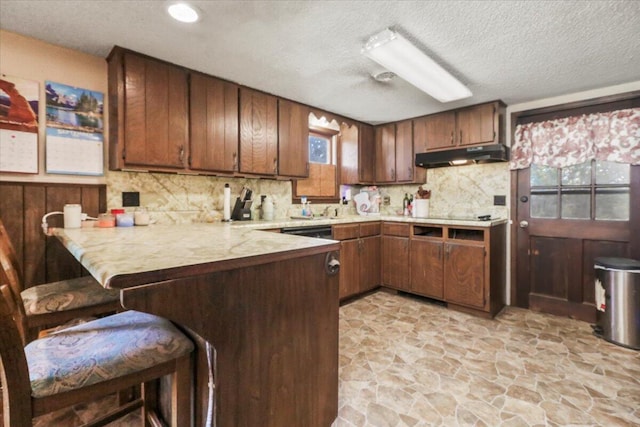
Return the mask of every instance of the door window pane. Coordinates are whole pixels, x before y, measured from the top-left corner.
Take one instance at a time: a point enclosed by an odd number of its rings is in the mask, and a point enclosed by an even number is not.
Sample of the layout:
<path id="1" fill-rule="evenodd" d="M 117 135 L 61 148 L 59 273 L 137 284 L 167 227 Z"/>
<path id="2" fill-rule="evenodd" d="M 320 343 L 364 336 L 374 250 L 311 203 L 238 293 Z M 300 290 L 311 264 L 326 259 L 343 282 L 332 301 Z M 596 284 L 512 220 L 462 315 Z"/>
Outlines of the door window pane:
<path id="1" fill-rule="evenodd" d="M 554 190 L 553 192 L 532 194 L 530 201 L 530 216 L 533 218 L 558 218 L 558 199 L 557 194 Z"/>
<path id="2" fill-rule="evenodd" d="M 561 195 L 562 213 L 562 219 L 591 219 L 590 204 L 591 195 L 589 189 L 586 190 L 563 190 Z"/>
<path id="3" fill-rule="evenodd" d="M 548 166 L 532 164 L 530 171 L 530 183 L 532 187 L 537 186 L 554 186 L 558 184 L 558 179 L 557 168 Z"/>
<path id="4" fill-rule="evenodd" d="M 614 189 L 610 188 L 596 189 L 595 202 L 595 220 L 615 220 L 628 221 L 629 219 L 630 203 L 629 188 Z"/>
<path id="5" fill-rule="evenodd" d="M 596 184 L 630 184 L 630 165 L 612 162 L 602 161 L 596 161 Z"/>
<path id="6" fill-rule="evenodd" d="M 576 165 L 562 168 L 562 185 L 591 185 L 591 161 Z"/>

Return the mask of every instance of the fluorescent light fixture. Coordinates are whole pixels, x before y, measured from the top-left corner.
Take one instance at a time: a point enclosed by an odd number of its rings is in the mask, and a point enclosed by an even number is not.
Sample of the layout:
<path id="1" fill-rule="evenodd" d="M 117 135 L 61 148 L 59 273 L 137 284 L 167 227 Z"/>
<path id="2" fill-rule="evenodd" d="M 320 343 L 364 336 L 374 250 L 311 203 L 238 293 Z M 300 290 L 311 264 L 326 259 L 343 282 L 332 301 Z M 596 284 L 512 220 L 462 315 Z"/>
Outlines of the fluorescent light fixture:
<path id="1" fill-rule="evenodd" d="M 450 164 L 450 165 L 454 166 L 465 165 L 473 161 L 462 159 L 458 159 L 460 160 L 453 160 L 449 162 Z"/>
<path id="2" fill-rule="evenodd" d="M 389 29 L 385 30 L 371 37 L 363 48 L 362 53 L 395 74 L 441 102 L 449 102 L 473 96 L 471 91 L 443 68 L 417 48 L 401 35 Z"/>
<path id="3" fill-rule="evenodd" d="M 193 23 L 199 20 L 199 14 L 196 8 L 186 3 L 182 2 L 176 2 L 171 4 L 166 8 L 171 17 L 181 22 L 188 23 Z"/>

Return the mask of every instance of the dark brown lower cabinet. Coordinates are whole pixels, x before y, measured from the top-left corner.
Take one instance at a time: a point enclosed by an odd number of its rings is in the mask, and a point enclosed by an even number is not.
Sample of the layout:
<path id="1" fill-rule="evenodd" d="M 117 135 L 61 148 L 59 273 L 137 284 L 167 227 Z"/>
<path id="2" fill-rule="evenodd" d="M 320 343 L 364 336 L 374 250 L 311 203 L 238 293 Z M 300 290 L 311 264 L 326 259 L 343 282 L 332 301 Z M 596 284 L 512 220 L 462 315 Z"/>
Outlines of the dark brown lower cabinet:
<path id="1" fill-rule="evenodd" d="M 505 252 L 506 248 L 505 236 L 506 224 L 477 228 L 461 226 L 415 224 L 411 226 L 410 247 L 410 292 L 432 298 L 445 301 L 448 307 L 492 318 L 504 307 L 504 291 L 506 276 Z"/>
<path id="2" fill-rule="evenodd" d="M 409 224 L 404 224 L 385 222 L 383 224 L 382 251 L 382 279 L 383 285 L 400 290 L 411 291 L 409 269 L 410 253 L 409 249 L 410 243 L 409 239 L 410 229 Z"/>
<path id="3" fill-rule="evenodd" d="M 339 294 L 340 299 L 345 299 L 368 291 L 380 286 L 380 223 L 351 224 L 337 225 L 333 227 L 333 238 L 341 241 L 341 260 Z"/>
<path id="4" fill-rule="evenodd" d="M 444 299 L 443 262 L 444 251 L 442 241 L 435 241 L 417 237 L 411 240 L 410 260 L 411 272 L 410 276 L 412 292 L 425 296 L 437 299 Z"/>
<path id="5" fill-rule="evenodd" d="M 461 243 L 454 243 L 446 242 L 445 247 L 444 276 L 444 298 L 448 302 L 480 309 L 484 309 L 486 303 L 485 278 L 485 249 L 484 245 L 472 245 Z"/>

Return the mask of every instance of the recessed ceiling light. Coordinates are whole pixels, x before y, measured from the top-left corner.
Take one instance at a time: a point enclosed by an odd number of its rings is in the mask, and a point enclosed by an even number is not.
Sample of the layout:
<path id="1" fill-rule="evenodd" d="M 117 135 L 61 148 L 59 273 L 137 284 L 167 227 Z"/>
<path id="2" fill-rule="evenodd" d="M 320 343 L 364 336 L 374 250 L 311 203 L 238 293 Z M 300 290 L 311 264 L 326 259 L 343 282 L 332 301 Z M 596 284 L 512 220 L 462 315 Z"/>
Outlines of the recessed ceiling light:
<path id="1" fill-rule="evenodd" d="M 196 22 L 199 18 L 199 14 L 196 8 L 186 3 L 183 2 L 171 3 L 167 8 L 168 13 L 175 19 L 181 22 L 190 23 Z"/>

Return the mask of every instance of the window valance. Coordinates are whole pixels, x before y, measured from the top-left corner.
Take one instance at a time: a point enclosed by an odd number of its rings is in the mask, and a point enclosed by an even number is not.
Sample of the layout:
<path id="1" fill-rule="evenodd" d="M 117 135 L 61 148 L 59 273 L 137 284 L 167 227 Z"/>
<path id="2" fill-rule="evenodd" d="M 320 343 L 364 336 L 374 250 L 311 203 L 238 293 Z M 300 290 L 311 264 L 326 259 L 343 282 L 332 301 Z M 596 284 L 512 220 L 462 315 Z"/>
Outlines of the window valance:
<path id="1" fill-rule="evenodd" d="M 579 164 L 594 159 L 636 165 L 640 165 L 640 107 L 615 111 L 584 115 L 517 125 L 511 150 L 510 169 L 521 169 L 529 167 L 532 163 L 560 168 Z"/>

